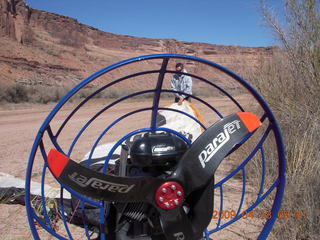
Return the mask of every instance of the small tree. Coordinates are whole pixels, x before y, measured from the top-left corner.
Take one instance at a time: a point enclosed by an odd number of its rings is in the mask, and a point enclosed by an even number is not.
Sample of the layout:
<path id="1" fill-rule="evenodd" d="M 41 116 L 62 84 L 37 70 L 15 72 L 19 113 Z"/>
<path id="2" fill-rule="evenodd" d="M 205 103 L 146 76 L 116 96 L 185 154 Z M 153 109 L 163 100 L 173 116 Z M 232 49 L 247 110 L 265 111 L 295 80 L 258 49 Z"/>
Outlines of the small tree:
<path id="1" fill-rule="evenodd" d="M 279 18 L 271 9 L 268 0 L 261 0 L 262 14 L 263 18 L 279 40 L 280 50 L 268 63 L 264 63 L 251 77 L 276 114 L 281 126 L 286 145 L 287 159 L 287 186 L 283 208 L 294 213 L 298 210 L 305 210 L 307 214 L 305 218 L 292 217 L 286 221 L 280 220 L 276 224 L 271 236 L 275 239 L 318 239 L 320 234 L 319 224 L 320 220 L 319 214 L 320 204 L 319 200 L 320 196 L 320 165 L 319 161 L 320 157 L 320 51 L 320 0 L 284 0 L 284 18 Z"/>

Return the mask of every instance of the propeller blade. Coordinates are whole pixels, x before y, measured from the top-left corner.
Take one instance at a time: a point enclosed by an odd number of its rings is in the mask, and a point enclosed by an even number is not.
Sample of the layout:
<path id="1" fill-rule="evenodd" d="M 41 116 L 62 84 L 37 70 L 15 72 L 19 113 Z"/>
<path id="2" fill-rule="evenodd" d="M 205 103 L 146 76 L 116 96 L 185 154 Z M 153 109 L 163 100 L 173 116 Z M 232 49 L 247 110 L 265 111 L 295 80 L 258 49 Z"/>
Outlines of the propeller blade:
<path id="1" fill-rule="evenodd" d="M 81 194 L 95 199 L 119 202 L 148 202 L 157 208 L 160 214 L 160 221 L 167 240 L 191 240 L 198 239 L 210 220 L 210 214 L 213 209 L 213 181 L 215 172 L 219 165 L 226 156 L 236 149 L 248 139 L 262 124 L 257 116 L 248 112 L 241 112 L 235 114 L 229 115 L 213 125 L 200 135 L 197 139 L 182 157 L 179 162 L 176 169 L 169 178 L 165 179 L 150 177 L 123 177 L 108 175 L 94 171 L 77 163 L 54 148 L 49 152 L 48 161 L 49 168 L 55 177 L 68 186 Z M 190 217 L 185 213 L 182 203 L 190 194 L 198 190 L 202 193 L 193 204 Z M 208 213 L 203 221 L 198 220 L 202 218 L 198 213 L 203 205 L 206 209 Z"/>
<path id="2" fill-rule="evenodd" d="M 246 112 L 240 112 L 228 116 L 222 119 L 210 127 L 200 135 L 188 150 L 181 158 L 175 171 L 171 174 L 171 178 L 179 182 L 183 183 L 184 190 L 186 196 L 192 192 L 207 185 L 214 176 L 216 170 L 223 159 L 235 148 L 244 143 L 253 133 L 257 129 L 261 126 L 260 119 L 252 113 Z"/>
<path id="3" fill-rule="evenodd" d="M 99 200 L 103 200 L 121 202 L 149 202 L 154 201 L 154 193 L 157 188 L 164 180 L 152 177 L 123 177 L 108 175 L 94 171 L 79 164 L 72 160 L 68 157 L 55 149 L 51 149 L 48 155 L 48 162 L 49 168 L 55 177 L 70 188 L 83 195 L 89 197 Z"/>

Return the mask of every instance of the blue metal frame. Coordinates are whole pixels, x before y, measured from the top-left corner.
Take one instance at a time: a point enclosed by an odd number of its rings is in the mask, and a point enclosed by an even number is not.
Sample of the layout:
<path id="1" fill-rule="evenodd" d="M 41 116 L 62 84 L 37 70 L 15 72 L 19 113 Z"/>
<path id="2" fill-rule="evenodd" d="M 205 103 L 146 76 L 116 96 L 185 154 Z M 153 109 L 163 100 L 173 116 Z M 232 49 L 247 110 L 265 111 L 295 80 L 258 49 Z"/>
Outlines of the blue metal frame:
<path id="1" fill-rule="evenodd" d="M 260 105 L 264 111 L 261 120 L 268 119 L 269 125 L 257 145 L 243 162 L 233 171 L 227 176 L 214 186 L 220 189 L 220 210 L 223 210 L 223 200 L 224 196 L 223 185 L 237 173 L 241 170 L 243 181 L 243 186 L 241 198 L 236 218 L 233 219 L 221 225 L 221 218 L 219 219 L 217 227 L 211 230 L 206 230 L 204 234 L 207 240 L 211 234 L 220 230 L 228 226 L 241 218 L 241 211 L 245 197 L 246 181 L 246 173 L 245 168 L 248 162 L 259 152 L 261 153 L 262 169 L 262 173 L 260 187 L 257 199 L 246 211 L 250 211 L 260 204 L 270 193 L 276 189 L 276 193 L 272 209 L 272 218 L 267 221 L 257 239 L 266 239 L 277 217 L 277 212 L 279 211 L 284 192 L 286 177 L 286 162 L 284 146 L 279 126 L 270 108 L 258 92 L 246 81 L 236 74 L 224 67 L 220 65 L 210 61 L 192 56 L 173 54 L 156 54 L 133 58 L 114 64 L 101 70 L 84 80 L 73 89 L 58 103 L 45 120 L 37 133 L 30 155 L 26 175 L 26 206 L 29 223 L 34 239 L 40 239 L 34 222 L 38 222 L 46 231 L 59 239 L 67 239 L 55 232 L 52 228 L 48 214 L 45 208 L 44 188 L 47 166 L 47 160 L 46 149 L 42 140 L 46 133 L 54 146 L 63 152 L 67 149 L 61 149 L 59 145 L 58 139 L 65 126 L 78 110 L 97 94 L 108 88 L 121 82 L 139 76 L 157 73 L 158 77 L 157 84 L 154 89 L 145 90 L 127 95 L 113 102 L 96 113 L 82 128 L 75 137 L 70 146 L 66 154 L 70 156 L 79 138 L 91 123 L 102 113 L 119 103 L 132 97 L 150 93 L 154 94 L 152 106 L 148 108 L 141 108 L 128 113 L 120 117 L 106 127 L 97 139 L 92 148 L 89 158 L 90 159 L 95 148 L 98 144 L 103 135 L 107 133 L 111 128 L 122 120 L 131 115 L 143 111 L 151 111 L 150 126 L 142 129 L 138 129 L 127 134 L 116 143 L 111 150 L 105 160 L 104 172 L 106 172 L 109 160 L 113 152 L 124 140 L 131 136 L 140 132 L 162 130 L 171 132 L 182 138 L 189 144 L 188 140 L 181 134 L 169 129 L 157 128 L 156 123 L 158 110 L 166 110 L 173 111 L 184 114 L 194 121 L 198 123 L 202 128 L 207 129 L 204 125 L 196 119 L 189 115 L 180 111 L 172 109 L 159 107 L 159 102 L 162 93 L 167 92 L 173 93 L 177 92 L 167 89 L 163 89 L 163 82 L 166 74 L 177 73 L 167 69 L 170 59 L 177 59 L 193 61 L 203 63 L 224 73 L 247 89 Z M 117 68 L 140 61 L 157 59 L 162 60 L 162 64 L 159 70 L 153 70 L 134 73 L 115 80 L 103 86 L 86 98 L 75 107 L 61 125 L 55 135 L 51 129 L 50 124 L 59 110 L 81 89 L 100 77 Z M 45 223 L 36 214 L 31 203 L 30 187 L 34 160 L 39 147 L 44 161 L 42 177 L 41 181 L 42 185 L 42 204 L 44 208 Z M 279 163 L 279 174 L 277 179 L 264 194 L 265 172 L 266 159 L 263 145 L 271 130 L 274 134 L 277 148 Z M 104 222 L 107 210 L 104 202 L 96 202 L 81 195 L 61 183 L 61 213 L 66 231 L 69 239 L 72 239 L 72 235 L 68 227 L 68 224 L 64 215 L 65 211 L 62 202 L 64 188 L 65 189 L 80 199 L 83 211 L 84 213 L 84 204 L 87 203 L 100 207 L 100 221 Z M 228 98 L 238 107 L 241 112 L 245 109 L 226 90 L 204 78 L 187 72 L 186 74 L 203 82 L 218 90 Z M 216 109 L 204 100 L 198 97 L 186 94 L 210 108 L 214 112 L 221 118 L 224 116 Z M 87 239 L 90 239 L 89 232 L 86 223 L 84 223 Z M 101 239 L 106 239 L 103 233 Z"/>

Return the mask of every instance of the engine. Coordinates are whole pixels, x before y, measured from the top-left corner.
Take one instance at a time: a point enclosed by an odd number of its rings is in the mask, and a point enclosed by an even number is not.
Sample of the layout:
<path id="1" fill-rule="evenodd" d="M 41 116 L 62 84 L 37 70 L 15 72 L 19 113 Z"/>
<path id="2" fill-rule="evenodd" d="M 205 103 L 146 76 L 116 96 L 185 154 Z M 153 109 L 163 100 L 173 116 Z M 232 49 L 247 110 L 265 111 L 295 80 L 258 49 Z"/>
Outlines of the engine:
<path id="1" fill-rule="evenodd" d="M 175 168 L 181 157 L 186 151 L 189 148 L 185 141 L 175 135 L 164 132 L 159 133 L 147 133 L 142 136 L 140 135 L 135 136 L 131 141 L 127 141 L 125 145 L 123 146 L 120 158 L 118 171 L 119 175 L 136 177 L 137 176 L 143 176 L 166 177 Z M 116 240 L 143 239 L 165 239 L 162 232 L 157 212 L 151 205 L 144 203 L 116 203 L 114 205 L 117 213 L 116 230 Z"/>
<path id="2" fill-rule="evenodd" d="M 120 155 L 114 153 L 109 162 L 108 169 L 109 174 L 113 174 L 121 176 L 137 177 L 138 176 L 150 176 L 164 178 L 170 174 L 176 167 L 181 157 L 188 149 L 188 145 L 179 137 L 170 133 L 164 132 L 157 132 L 155 133 L 148 133 L 135 135 L 122 144 Z M 143 203 L 121 203 L 114 202 L 110 203 L 105 203 L 108 210 L 108 215 L 106 221 L 106 225 L 102 227 L 109 240 L 150 240 L 152 239 L 161 240 L 165 239 L 160 225 L 158 213 L 154 207 L 149 204 Z M 101 226 L 99 222 L 100 216 L 100 209 L 87 203 L 85 205 L 86 223 L 93 232 L 101 233 Z M 76 197 L 72 195 L 71 206 L 72 211 L 69 217 L 78 225 L 83 227 L 83 213 L 81 210 L 81 201 Z M 105 158 L 91 159 L 90 164 L 90 168 L 96 171 L 102 171 L 104 164 Z M 84 160 L 79 164 L 88 167 L 88 160 Z"/>

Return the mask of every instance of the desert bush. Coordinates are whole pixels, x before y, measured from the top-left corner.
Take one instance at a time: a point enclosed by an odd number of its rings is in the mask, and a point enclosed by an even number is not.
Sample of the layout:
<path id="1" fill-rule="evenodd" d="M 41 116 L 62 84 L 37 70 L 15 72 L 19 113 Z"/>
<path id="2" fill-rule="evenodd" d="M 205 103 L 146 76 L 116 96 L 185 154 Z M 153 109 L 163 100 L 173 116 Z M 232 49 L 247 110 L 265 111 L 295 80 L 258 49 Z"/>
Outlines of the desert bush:
<path id="1" fill-rule="evenodd" d="M 3 100 L 7 101 L 8 102 L 18 103 L 21 102 L 26 102 L 28 98 L 28 92 L 26 88 L 22 85 L 18 84 L 15 84 L 11 86 L 4 89 L 3 94 Z"/>
<path id="2" fill-rule="evenodd" d="M 48 86 L 41 86 L 43 85 L 30 86 L 17 83 L 12 85 L 8 85 L 0 84 L 0 102 L 17 103 L 23 103 L 25 102 L 46 104 L 50 102 L 55 102 L 59 101 L 62 97 L 66 95 L 70 88 L 66 87 L 54 86 L 56 87 Z"/>
<path id="3" fill-rule="evenodd" d="M 278 239 L 318 239 L 320 235 L 319 223 L 320 201 L 320 164 L 319 160 L 320 138 L 320 54 L 320 27 L 319 0 L 285 0 L 286 21 L 283 27 L 262 0 L 263 17 L 276 34 L 280 41 L 281 49 L 271 60 L 263 63 L 258 70 L 246 78 L 251 79 L 272 108 L 280 124 L 285 142 L 287 157 L 287 184 L 282 208 L 293 212 L 299 210 L 306 210 L 306 218 L 291 217 L 287 220 L 278 220 L 271 234 L 271 238 Z M 275 170 L 274 175 L 279 174 Z"/>
<path id="4" fill-rule="evenodd" d="M 47 86 L 39 85 L 33 86 L 16 83 L 18 84 L 8 85 L 10 86 L 0 84 L 0 102 L 17 103 L 21 103 L 25 102 L 34 103 L 46 104 L 50 102 L 57 102 L 61 100 L 72 88 L 72 86 Z M 140 90 L 128 89 L 110 88 L 112 89 L 107 89 L 95 95 L 94 98 L 115 99 L 123 97 L 133 93 Z M 83 88 L 73 96 L 71 100 L 87 98 L 89 96 L 99 88 Z M 133 98 L 140 99 L 153 98 L 153 93 L 149 93 L 147 94 L 139 95 Z M 166 94 L 163 94 L 163 98 L 167 96 Z"/>
<path id="5" fill-rule="evenodd" d="M 5 86 L 4 85 L 0 83 L 0 103 L 4 101 L 5 101 Z"/>

